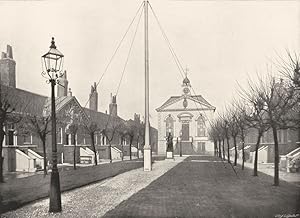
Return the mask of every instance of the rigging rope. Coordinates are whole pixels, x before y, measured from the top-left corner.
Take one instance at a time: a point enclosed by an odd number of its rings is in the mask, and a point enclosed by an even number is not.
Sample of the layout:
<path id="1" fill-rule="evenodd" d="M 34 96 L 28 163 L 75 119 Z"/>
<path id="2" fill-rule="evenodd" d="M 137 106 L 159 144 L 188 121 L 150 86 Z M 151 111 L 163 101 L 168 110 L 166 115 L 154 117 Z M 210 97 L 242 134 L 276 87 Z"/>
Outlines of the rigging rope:
<path id="1" fill-rule="evenodd" d="M 141 18 L 142 14 L 143 14 L 143 10 L 141 10 L 141 13 L 139 17 L 138 23 L 137 23 L 133 38 L 130 45 L 130 49 L 129 49 L 125 63 L 123 69 L 120 81 L 119 82 L 116 93 L 116 97 L 118 94 L 119 90 L 124 74 L 128 63 L 129 57 L 131 53 L 134 41 L 135 41 L 136 35 L 138 28 Z"/>
<path id="2" fill-rule="evenodd" d="M 134 33 L 130 46 L 126 59 L 122 72 L 122 74 L 119 82 L 118 85 L 116 92 L 116 95 L 114 96 L 117 96 L 120 88 L 121 82 L 122 84 L 123 77 L 125 73 L 126 69 L 129 59 L 132 49 L 136 36 L 136 35 L 141 18 L 142 14 L 143 14 L 143 10 L 141 10 L 141 12 L 139 16 L 138 20 Z M 110 122 L 111 118 L 111 114 L 110 113 L 107 121 L 107 122 L 105 126 L 105 130 L 106 130 Z M 114 124 L 116 120 L 114 118 L 113 122 Z M 144 1 L 143 4 L 144 6 Z"/>
<path id="3" fill-rule="evenodd" d="M 158 18 L 151 5 L 149 1 L 149 3 L 150 7 L 153 14 L 157 22 L 164 37 L 167 43 L 171 53 L 173 57 L 178 69 L 180 74 L 183 79 L 185 78 L 183 74 L 184 70 L 170 42 L 168 39 L 168 38 L 160 23 Z M 204 108 L 203 107 L 201 103 L 199 103 L 200 106 L 203 111 L 204 115 L 206 116 L 208 121 L 210 125 L 211 127 L 212 125 L 212 124 L 206 113 Z M 233 170 L 237 177 L 238 177 L 237 173 L 232 165 L 231 161 L 229 162 Z M 195 105 L 200 116 L 202 115 L 199 110 L 198 106 L 194 100 Z M 197 96 L 195 91 L 193 87 L 191 85 L 191 88 L 193 92 L 194 95 Z M 204 124 L 207 128 L 205 121 Z"/>
<path id="4" fill-rule="evenodd" d="M 142 2 L 134 16 L 126 30 L 123 36 L 117 46 L 114 52 L 105 68 L 105 69 L 100 78 L 96 84 L 96 88 L 97 88 L 103 78 L 109 67 L 112 62 L 112 61 L 116 55 L 120 47 L 131 27 L 139 12 L 144 4 L 144 2 Z M 85 107 L 86 107 L 90 100 L 92 95 L 91 95 L 84 106 Z"/>
<path id="5" fill-rule="evenodd" d="M 164 38 L 166 40 L 168 47 L 169 48 L 172 55 L 176 64 L 180 74 L 183 79 L 185 78 L 184 75 L 184 70 L 170 42 L 160 22 L 150 3 L 149 3 L 151 10 L 156 20 Z M 206 114 L 205 110 L 202 105 L 203 104 L 199 104 L 205 115 L 208 118 L 207 114 Z M 198 106 L 194 100 L 194 102 L 196 107 L 198 112 L 199 112 L 199 115 L 201 115 L 200 111 L 198 107 Z M 196 96 L 196 93 L 193 87 L 191 85 L 191 88 L 195 96 Z M 206 119 L 209 121 L 210 125 L 212 125 L 210 119 Z M 204 124 L 206 125 L 205 122 Z"/>

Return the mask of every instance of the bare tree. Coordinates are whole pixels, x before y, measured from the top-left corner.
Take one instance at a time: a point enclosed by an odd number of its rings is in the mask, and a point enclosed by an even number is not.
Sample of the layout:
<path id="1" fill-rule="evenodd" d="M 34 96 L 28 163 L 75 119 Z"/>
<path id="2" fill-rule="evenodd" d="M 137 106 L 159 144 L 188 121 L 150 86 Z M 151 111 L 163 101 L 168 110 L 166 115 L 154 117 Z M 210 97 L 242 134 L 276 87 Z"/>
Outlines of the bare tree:
<path id="1" fill-rule="evenodd" d="M 128 133 L 126 133 L 129 139 L 129 152 L 130 160 L 132 160 L 132 150 L 131 152 L 132 148 L 132 144 L 135 136 L 136 131 L 135 133 L 135 129 L 131 129 L 134 127 L 132 125 L 127 132 Z"/>
<path id="2" fill-rule="evenodd" d="M 90 122 L 87 124 L 84 123 L 83 128 L 84 132 L 89 135 L 91 142 L 92 149 L 94 153 L 95 165 L 99 164 L 98 163 L 97 156 L 97 152 L 95 144 L 95 137 L 98 131 L 99 133 L 100 129 L 101 128 L 99 128 L 97 123 L 95 122 Z"/>
<path id="3" fill-rule="evenodd" d="M 48 175 L 47 174 L 47 162 L 46 145 L 46 141 L 47 135 L 52 132 L 51 131 L 50 125 L 51 121 L 51 116 L 41 116 L 26 114 L 20 123 L 18 130 L 18 132 L 24 133 L 22 134 L 34 133 L 38 136 L 42 143 L 43 150 L 43 154 L 44 160 L 43 158 L 44 166 L 44 176 Z"/>
<path id="4" fill-rule="evenodd" d="M 218 152 L 219 157 L 225 160 L 225 152 L 224 141 L 225 139 L 224 135 L 224 131 L 222 127 L 222 121 L 220 118 L 220 117 L 215 120 L 214 121 L 211 128 L 213 129 L 214 133 L 215 134 L 218 141 L 218 148 L 219 154 Z"/>
<path id="5" fill-rule="evenodd" d="M 287 83 L 286 85 L 290 87 L 288 88 L 294 90 L 294 98 L 299 100 L 298 101 L 299 103 L 300 99 L 300 94 L 299 96 L 300 88 L 300 54 L 295 52 L 293 54 L 289 51 L 286 51 L 287 57 L 278 56 L 278 58 L 276 64 L 281 75 L 286 79 L 287 79 Z M 298 102 L 291 110 L 291 114 L 293 114 L 293 122 L 290 123 L 294 124 L 290 126 L 291 129 L 295 129 L 298 130 L 298 141 L 300 141 L 300 105 Z"/>
<path id="6" fill-rule="evenodd" d="M 76 164 L 77 160 L 76 155 L 76 141 L 75 137 L 79 129 L 79 124 L 77 123 L 71 123 L 68 127 L 69 131 L 71 135 L 71 145 L 72 143 L 74 147 L 73 152 L 73 167 L 75 171 L 76 169 Z"/>
<path id="7" fill-rule="evenodd" d="M 245 140 L 248 128 L 249 128 L 249 124 L 247 120 L 247 117 L 249 117 L 249 113 L 248 115 L 249 110 L 246 106 L 245 104 L 241 103 L 241 101 L 235 101 L 233 105 L 237 112 L 235 117 L 235 121 L 239 130 L 239 134 L 238 136 L 240 137 L 242 145 L 242 170 L 244 170 L 245 156 Z"/>
<path id="8" fill-rule="evenodd" d="M 132 159 L 132 154 L 131 150 L 134 139 L 136 138 L 137 142 L 137 147 L 136 145 L 137 151 L 137 157 L 138 155 L 138 151 L 139 135 L 139 128 L 141 127 L 140 123 L 132 122 L 130 122 L 127 126 L 127 134 L 129 139 L 130 159 L 131 161 Z"/>
<path id="9" fill-rule="evenodd" d="M 112 163 L 112 153 L 111 155 L 112 142 L 115 137 L 116 133 L 118 133 L 118 132 L 121 128 L 123 126 L 121 122 L 122 122 L 119 118 L 115 117 L 109 117 L 109 119 L 106 126 L 101 132 L 105 137 L 107 139 L 109 146 L 108 151 L 109 149 L 109 155 L 110 163 Z"/>
<path id="10" fill-rule="evenodd" d="M 3 171 L 3 166 L 4 158 L 2 155 L 4 136 L 6 135 L 5 128 L 5 127 L 9 125 L 13 125 L 21 121 L 23 112 L 24 113 L 26 113 L 27 107 L 30 102 L 30 99 L 25 97 L 18 96 L 12 89 L 6 86 L 4 86 L 0 84 L 0 183 L 4 182 Z"/>
<path id="11" fill-rule="evenodd" d="M 282 79 L 279 83 L 275 78 L 269 74 L 267 79 L 262 78 L 259 80 L 259 84 L 258 97 L 261 101 L 263 105 L 263 108 L 267 116 L 267 121 L 272 130 L 273 134 L 274 144 L 274 185 L 277 186 L 279 185 L 279 154 L 278 135 L 277 131 L 280 129 L 286 129 L 298 118 L 293 116 L 292 109 L 296 107 L 298 102 L 299 97 L 299 93 L 293 88 L 284 83 Z"/>
<path id="12" fill-rule="evenodd" d="M 237 164 L 237 138 L 240 131 L 237 120 L 238 118 L 238 111 L 233 107 L 230 108 L 232 109 L 227 110 L 227 116 L 229 121 L 228 124 L 230 134 L 233 140 L 234 147 L 235 151 L 234 162 L 234 166 L 238 165 Z"/>
<path id="13" fill-rule="evenodd" d="M 227 159 L 228 163 L 232 163 L 230 161 L 230 145 L 229 141 L 230 139 L 230 135 L 229 118 L 227 114 L 223 113 L 222 115 L 219 115 L 221 120 L 220 119 L 220 124 L 219 124 L 223 132 L 223 137 L 224 135 L 223 142 L 223 149 L 224 149 L 224 143 L 224 139 L 226 139 L 227 145 Z M 225 158 L 225 150 L 224 150 L 223 151 L 224 155 L 224 160 Z"/>
<path id="14" fill-rule="evenodd" d="M 245 117 L 247 122 L 249 125 L 249 129 L 256 129 L 257 133 L 257 138 L 255 146 L 255 150 L 254 167 L 253 176 L 258 176 L 257 164 L 258 162 L 258 151 L 261 139 L 264 133 L 265 132 L 270 128 L 268 123 L 266 111 L 264 109 L 264 103 L 260 97 L 259 98 L 260 89 L 258 85 L 254 82 L 249 79 L 248 82 L 248 90 L 244 89 L 240 86 L 240 92 L 239 92 L 242 99 L 243 100 L 247 103 L 250 109 L 250 115 Z"/>
<path id="15" fill-rule="evenodd" d="M 209 135 L 210 141 L 211 139 L 214 143 L 214 148 L 215 152 L 214 155 L 217 156 L 221 157 L 220 150 L 221 149 L 218 149 L 219 133 L 218 131 L 216 122 L 213 121 L 211 125 L 211 127 L 208 133 Z"/>
<path id="16" fill-rule="evenodd" d="M 74 105 L 69 106 L 71 107 L 66 108 L 63 112 L 59 114 L 59 118 L 57 115 L 57 122 L 63 125 L 67 124 L 65 128 L 67 133 L 68 132 L 71 136 L 71 143 L 74 147 L 73 152 L 73 166 L 74 170 L 76 170 L 77 154 L 76 149 L 77 151 L 76 141 L 76 137 L 77 133 L 82 131 L 83 127 L 83 123 L 87 121 L 83 114 L 81 112 L 79 108 Z"/>

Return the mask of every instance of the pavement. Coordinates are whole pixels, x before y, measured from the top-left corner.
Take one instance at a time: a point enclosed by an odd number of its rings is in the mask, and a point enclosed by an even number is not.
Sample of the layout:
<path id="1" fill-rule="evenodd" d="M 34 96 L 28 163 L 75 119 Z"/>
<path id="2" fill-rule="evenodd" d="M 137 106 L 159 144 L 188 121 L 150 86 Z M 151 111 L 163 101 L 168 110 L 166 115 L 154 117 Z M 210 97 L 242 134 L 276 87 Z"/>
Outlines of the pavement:
<path id="1" fill-rule="evenodd" d="M 281 170 L 279 172 L 279 179 L 287 182 L 292 183 L 300 187 L 300 173 L 289 173 L 285 171 Z M 258 171 L 266 174 L 272 176 L 274 176 L 274 164 L 272 163 L 259 163 L 258 166 Z M 246 162 L 245 161 L 244 166 L 251 169 L 255 168 L 253 163 Z M 237 160 L 238 164 L 242 165 L 242 160 L 240 159 Z M 232 162 L 235 159 L 231 159 Z"/>
<path id="2" fill-rule="evenodd" d="M 279 187 L 272 186 L 274 178 L 265 174 L 261 174 L 257 177 L 252 177 L 252 169 L 246 167 L 243 171 L 236 167 L 236 174 L 229 164 L 216 157 L 208 156 L 192 156 L 190 157 L 176 157 L 172 160 L 155 161 L 152 172 L 145 172 L 141 169 L 132 170 L 101 182 L 67 192 L 62 195 L 63 212 L 58 214 L 48 214 L 48 199 L 42 200 L 7 213 L 2 217 L 119 217 L 233 217 L 300 217 L 300 188 L 282 180 Z"/>
<path id="3" fill-rule="evenodd" d="M 300 187 L 300 172 L 293 173 L 289 173 L 285 171 L 287 170 L 281 169 L 279 171 L 279 179 L 293 184 L 299 187 Z M 258 163 L 258 172 L 260 172 L 269 175 L 273 177 L 274 175 L 274 163 Z M 244 162 L 244 165 L 245 167 L 253 170 L 254 166 L 254 163 L 248 162 Z M 242 159 L 237 158 L 237 162 L 241 167 L 242 163 Z M 230 158 L 232 165 L 234 161 L 234 156 L 231 156 Z M 227 159 L 224 161 L 227 162 Z"/>

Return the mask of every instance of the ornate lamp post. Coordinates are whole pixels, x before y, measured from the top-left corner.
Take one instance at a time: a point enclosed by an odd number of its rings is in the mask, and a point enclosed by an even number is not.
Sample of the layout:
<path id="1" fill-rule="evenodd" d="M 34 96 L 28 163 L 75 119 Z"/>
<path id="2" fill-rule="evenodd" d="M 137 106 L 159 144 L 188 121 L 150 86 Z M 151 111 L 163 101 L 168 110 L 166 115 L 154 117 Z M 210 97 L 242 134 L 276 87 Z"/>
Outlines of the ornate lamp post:
<path id="1" fill-rule="evenodd" d="M 50 49 L 47 53 L 42 56 L 42 60 L 43 70 L 42 75 L 47 79 L 47 83 L 51 83 L 51 111 L 52 133 L 52 168 L 50 186 L 50 199 L 49 212 L 59 212 L 62 210 L 61 205 L 61 194 L 60 187 L 59 174 L 57 166 L 57 154 L 56 131 L 56 124 L 55 93 L 55 87 L 58 78 L 62 77 L 63 74 L 61 73 L 62 69 L 64 55 L 59 51 L 56 48 L 55 42 L 53 36 L 52 38 Z"/>

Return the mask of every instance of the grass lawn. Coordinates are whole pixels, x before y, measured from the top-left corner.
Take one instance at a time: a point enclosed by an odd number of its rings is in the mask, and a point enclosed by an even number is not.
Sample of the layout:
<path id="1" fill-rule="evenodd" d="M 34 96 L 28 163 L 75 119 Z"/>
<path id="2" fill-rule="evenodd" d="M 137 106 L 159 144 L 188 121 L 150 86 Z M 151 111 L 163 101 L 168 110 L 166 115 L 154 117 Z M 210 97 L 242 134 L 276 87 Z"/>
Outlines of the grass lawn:
<path id="1" fill-rule="evenodd" d="M 27 203 L 49 196 L 50 178 L 50 173 L 45 177 L 42 175 L 36 175 L 24 178 L 10 180 L 6 183 L 0 183 L 0 214 L 6 211 L 12 210 L 17 208 Z M 66 191 L 99 181 L 107 178 L 112 177 L 124 172 L 134 169 L 139 168 L 143 166 L 143 162 L 139 161 L 123 161 L 117 162 L 81 168 L 79 168 L 76 170 L 60 171 L 60 185 L 62 191 Z"/>

